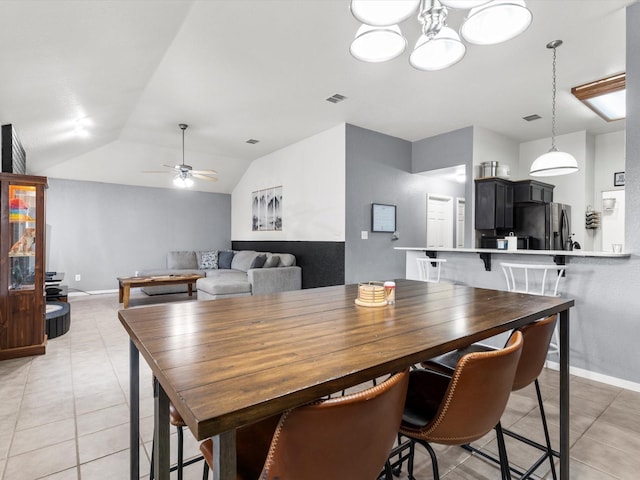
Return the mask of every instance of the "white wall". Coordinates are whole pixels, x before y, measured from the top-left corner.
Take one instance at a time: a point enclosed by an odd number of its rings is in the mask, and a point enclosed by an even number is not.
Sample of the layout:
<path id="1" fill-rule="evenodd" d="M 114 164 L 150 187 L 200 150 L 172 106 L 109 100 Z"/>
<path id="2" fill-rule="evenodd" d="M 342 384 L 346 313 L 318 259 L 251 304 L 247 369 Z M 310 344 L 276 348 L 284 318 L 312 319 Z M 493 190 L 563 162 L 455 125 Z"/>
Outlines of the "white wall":
<path id="1" fill-rule="evenodd" d="M 232 241 L 345 241 L 345 125 L 342 124 L 253 161 L 249 168 L 232 192 Z M 283 186 L 283 231 L 252 231 L 251 193 L 255 191 L 277 186 Z"/>
<path id="2" fill-rule="evenodd" d="M 519 170 L 519 157 L 518 144 L 509 138 L 485 128 L 474 126 L 473 135 L 473 161 L 474 167 L 473 178 L 478 178 L 479 166 L 482 162 L 498 161 L 499 165 L 509 166 L 510 178 L 516 180 L 527 177 L 525 171 L 522 175 Z"/>
<path id="3" fill-rule="evenodd" d="M 594 202 L 593 206 L 595 210 L 603 212 L 601 199 L 603 191 L 620 190 L 624 190 L 624 187 L 614 187 L 614 173 L 617 172 L 625 171 L 625 131 L 623 131 L 600 135 L 596 137 L 595 144 L 594 187 Z M 602 240 L 603 234 L 601 228 L 594 231 L 594 250 L 610 250 L 612 246 L 603 244 Z M 616 243 L 624 243 L 624 239 L 622 241 Z"/>

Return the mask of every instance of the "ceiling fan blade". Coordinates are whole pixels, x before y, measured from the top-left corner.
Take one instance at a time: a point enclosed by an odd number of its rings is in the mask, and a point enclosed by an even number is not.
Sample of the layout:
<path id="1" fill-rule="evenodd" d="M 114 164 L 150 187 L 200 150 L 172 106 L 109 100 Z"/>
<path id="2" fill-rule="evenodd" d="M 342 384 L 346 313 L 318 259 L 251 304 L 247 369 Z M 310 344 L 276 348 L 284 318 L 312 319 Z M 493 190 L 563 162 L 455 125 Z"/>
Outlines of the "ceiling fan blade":
<path id="1" fill-rule="evenodd" d="M 208 175 L 217 175 L 218 173 L 217 171 L 213 170 L 192 170 L 192 174 L 193 173 Z"/>
<path id="2" fill-rule="evenodd" d="M 214 182 L 218 181 L 218 179 L 213 177 L 209 177 L 201 174 L 192 174 L 192 177 L 200 179 L 209 181 Z"/>
<path id="3" fill-rule="evenodd" d="M 179 170 L 179 166 L 177 165 L 170 166 L 170 165 L 163 164 L 162 166 L 169 168 L 173 170 Z"/>

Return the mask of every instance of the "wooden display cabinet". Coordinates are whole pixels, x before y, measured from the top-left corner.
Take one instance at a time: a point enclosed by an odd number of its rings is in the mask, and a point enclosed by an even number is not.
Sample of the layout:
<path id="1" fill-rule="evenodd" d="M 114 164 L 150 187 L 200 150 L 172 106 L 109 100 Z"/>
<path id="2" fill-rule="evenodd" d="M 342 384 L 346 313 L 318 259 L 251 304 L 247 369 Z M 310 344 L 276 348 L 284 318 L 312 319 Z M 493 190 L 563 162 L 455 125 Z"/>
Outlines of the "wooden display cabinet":
<path id="1" fill-rule="evenodd" d="M 0 174 L 0 360 L 33 355 L 44 354 L 46 349 L 44 279 L 45 252 L 45 190 L 48 186 L 46 177 L 10 174 Z"/>

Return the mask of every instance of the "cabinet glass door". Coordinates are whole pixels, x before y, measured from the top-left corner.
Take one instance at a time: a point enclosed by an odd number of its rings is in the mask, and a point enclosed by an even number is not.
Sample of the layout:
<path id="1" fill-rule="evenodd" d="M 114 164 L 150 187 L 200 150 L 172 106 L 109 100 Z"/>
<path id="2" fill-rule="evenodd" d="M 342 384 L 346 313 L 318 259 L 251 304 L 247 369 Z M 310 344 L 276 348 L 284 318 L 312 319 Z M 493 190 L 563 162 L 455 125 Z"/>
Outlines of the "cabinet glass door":
<path id="1" fill-rule="evenodd" d="M 29 290 L 34 289 L 35 282 L 36 248 L 41 247 L 35 244 L 36 232 L 36 186 L 9 185 L 9 214 L 11 245 L 8 255 L 10 261 L 9 278 L 9 289 L 14 290 Z"/>

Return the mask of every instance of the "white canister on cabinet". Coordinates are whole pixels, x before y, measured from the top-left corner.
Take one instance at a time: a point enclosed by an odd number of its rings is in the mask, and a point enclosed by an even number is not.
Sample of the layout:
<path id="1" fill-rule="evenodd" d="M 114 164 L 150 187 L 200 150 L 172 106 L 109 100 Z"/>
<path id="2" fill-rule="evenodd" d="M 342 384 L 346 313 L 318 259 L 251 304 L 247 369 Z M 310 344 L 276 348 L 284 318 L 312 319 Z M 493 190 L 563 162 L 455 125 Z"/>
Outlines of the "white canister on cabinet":
<path id="1" fill-rule="evenodd" d="M 518 239 L 513 232 L 510 232 L 508 236 L 504 237 L 507 241 L 507 250 L 517 250 L 517 241 Z"/>

